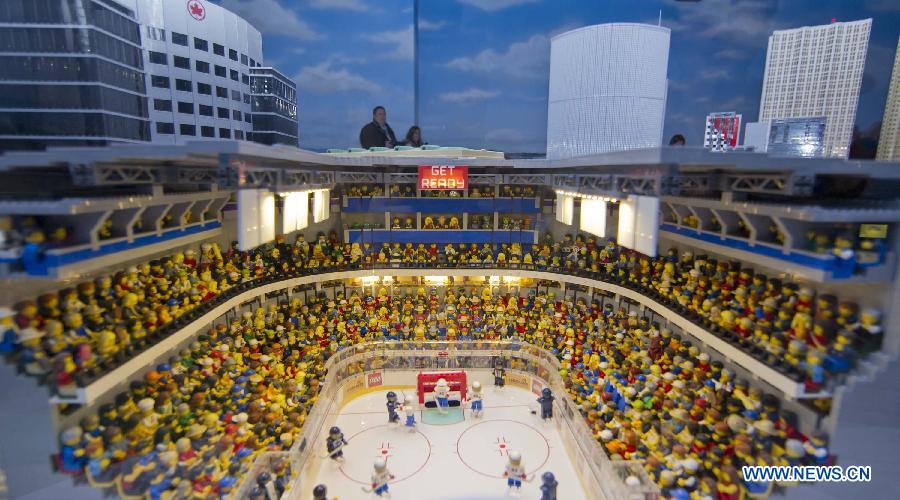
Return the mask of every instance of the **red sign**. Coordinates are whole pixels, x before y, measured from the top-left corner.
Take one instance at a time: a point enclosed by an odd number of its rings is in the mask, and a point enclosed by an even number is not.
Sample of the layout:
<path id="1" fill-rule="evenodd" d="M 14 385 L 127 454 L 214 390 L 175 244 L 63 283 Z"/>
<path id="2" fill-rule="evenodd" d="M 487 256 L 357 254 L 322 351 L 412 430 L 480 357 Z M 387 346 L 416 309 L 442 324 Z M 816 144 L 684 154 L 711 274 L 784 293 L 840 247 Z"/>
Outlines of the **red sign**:
<path id="1" fill-rule="evenodd" d="M 187 8 L 190 15 L 196 20 L 201 21 L 205 19 L 206 14 L 206 10 L 200 0 L 188 0 L 187 4 Z"/>
<path id="2" fill-rule="evenodd" d="M 418 184 L 420 189 L 427 190 L 463 190 L 467 188 L 468 184 L 468 166 L 436 165 L 433 166 L 419 166 Z"/>
<path id="3" fill-rule="evenodd" d="M 727 113 L 718 113 L 708 116 L 707 121 L 707 126 L 710 130 L 712 136 L 709 140 L 713 149 L 732 149 L 737 147 L 740 133 L 740 124 L 742 115 L 731 112 Z"/>
<path id="4" fill-rule="evenodd" d="M 373 387 L 382 385 L 383 381 L 382 372 L 375 372 L 367 375 L 367 387 Z"/>

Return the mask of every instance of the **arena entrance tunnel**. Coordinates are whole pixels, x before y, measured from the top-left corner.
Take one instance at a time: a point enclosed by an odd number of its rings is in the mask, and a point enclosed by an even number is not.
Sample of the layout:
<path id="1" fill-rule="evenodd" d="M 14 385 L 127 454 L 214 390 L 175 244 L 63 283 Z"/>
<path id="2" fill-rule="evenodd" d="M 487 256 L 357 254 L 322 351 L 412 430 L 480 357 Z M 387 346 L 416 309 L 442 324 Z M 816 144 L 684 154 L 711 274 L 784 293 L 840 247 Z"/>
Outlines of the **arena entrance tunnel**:
<path id="1" fill-rule="evenodd" d="M 484 341 L 428 342 L 387 341 L 358 344 L 339 351 L 326 362 L 327 373 L 317 400 L 291 450 L 286 453 L 297 475 L 285 497 L 291 499 L 307 498 L 315 482 L 318 469 L 322 465 L 320 454 L 325 453 L 324 437 L 341 407 L 368 392 L 391 389 L 414 391 L 416 375 L 422 372 L 464 370 L 474 380 L 486 382 L 498 359 L 505 360 L 507 385 L 534 393 L 548 386 L 555 396 L 553 428 L 560 436 L 565 453 L 581 485 L 580 492 L 588 499 L 658 498 L 658 487 L 647 474 L 640 461 L 612 461 L 594 437 L 584 418 L 569 397 L 559 373 L 560 363 L 552 353 L 525 342 Z M 236 493 L 236 498 L 246 498 L 258 475 L 267 471 L 274 458 L 284 458 L 286 452 L 263 452 L 258 457 Z"/>

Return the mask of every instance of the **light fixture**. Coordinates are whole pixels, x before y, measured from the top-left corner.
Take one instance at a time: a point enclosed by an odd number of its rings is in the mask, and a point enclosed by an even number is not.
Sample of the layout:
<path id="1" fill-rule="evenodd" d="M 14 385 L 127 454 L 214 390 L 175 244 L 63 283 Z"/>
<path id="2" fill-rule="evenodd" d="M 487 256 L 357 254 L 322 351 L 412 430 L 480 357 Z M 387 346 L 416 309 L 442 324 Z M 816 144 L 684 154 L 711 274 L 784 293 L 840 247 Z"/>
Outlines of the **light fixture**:
<path id="1" fill-rule="evenodd" d="M 618 198 L 610 196 L 602 196 L 593 194 L 589 194 L 577 192 L 560 190 L 553 191 L 558 195 L 567 196 L 575 198 L 594 200 L 600 200 L 608 202 L 617 203 L 620 201 Z"/>

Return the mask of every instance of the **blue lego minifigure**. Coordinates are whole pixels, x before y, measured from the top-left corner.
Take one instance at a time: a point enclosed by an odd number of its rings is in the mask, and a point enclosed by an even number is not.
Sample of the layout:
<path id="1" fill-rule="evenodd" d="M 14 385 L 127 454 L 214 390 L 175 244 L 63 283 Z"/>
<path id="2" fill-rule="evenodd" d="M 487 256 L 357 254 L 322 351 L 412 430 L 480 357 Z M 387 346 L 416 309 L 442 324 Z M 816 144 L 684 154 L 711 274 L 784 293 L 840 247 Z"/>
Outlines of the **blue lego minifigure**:
<path id="1" fill-rule="evenodd" d="M 342 449 L 347 443 L 339 427 L 334 426 L 330 429 L 326 444 L 327 446 L 328 455 L 332 460 L 341 461 L 343 460 L 343 453 Z"/>
<path id="2" fill-rule="evenodd" d="M 399 405 L 397 398 L 396 393 L 392 391 L 389 391 L 386 396 L 387 398 L 386 406 L 388 411 L 389 423 L 395 423 L 399 422 L 399 414 L 397 413 L 397 409 Z"/>
<path id="3" fill-rule="evenodd" d="M 542 496 L 541 495 L 541 500 L 557 500 L 557 489 L 558 483 L 555 479 L 553 473 L 548 471 L 542 475 L 542 484 L 540 488 Z"/>
<path id="4" fill-rule="evenodd" d="M 59 457 L 59 467 L 61 472 L 72 474 L 81 473 L 87 461 L 84 455 L 83 443 L 82 439 L 83 435 L 82 429 L 76 426 L 66 429 L 61 435 L 61 445 Z"/>
<path id="5" fill-rule="evenodd" d="M 313 500 L 327 500 L 327 486 L 323 484 L 319 484 L 314 487 L 313 492 Z"/>
<path id="6" fill-rule="evenodd" d="M 541 407 L 541 418 L 545 420 L 553 417 L 553 406 L 554 396 L 549 388 L 544 388 L 542 391 L 542 395 L 537 400 Z"/>

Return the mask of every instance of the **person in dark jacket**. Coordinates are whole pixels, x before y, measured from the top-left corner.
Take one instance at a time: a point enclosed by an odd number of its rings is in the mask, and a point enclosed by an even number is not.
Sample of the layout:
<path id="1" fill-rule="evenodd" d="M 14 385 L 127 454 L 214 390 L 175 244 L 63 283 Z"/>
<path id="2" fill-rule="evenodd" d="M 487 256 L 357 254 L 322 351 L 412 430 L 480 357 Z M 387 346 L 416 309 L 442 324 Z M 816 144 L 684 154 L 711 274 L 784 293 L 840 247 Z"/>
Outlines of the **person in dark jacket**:
<path id="1" fill-rule="evenodd" d="M 374 147 L 385 147 L 392 148 L 398 144 L 395 135 L 393 131 L 386 121 L 386 112 L 384 106 L 376 106 L 373 110 L 373 121 L 365 125 L 360 132 L 360 144 L 362 148 L 368 149 Z"/>

